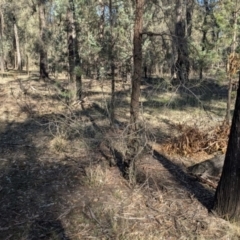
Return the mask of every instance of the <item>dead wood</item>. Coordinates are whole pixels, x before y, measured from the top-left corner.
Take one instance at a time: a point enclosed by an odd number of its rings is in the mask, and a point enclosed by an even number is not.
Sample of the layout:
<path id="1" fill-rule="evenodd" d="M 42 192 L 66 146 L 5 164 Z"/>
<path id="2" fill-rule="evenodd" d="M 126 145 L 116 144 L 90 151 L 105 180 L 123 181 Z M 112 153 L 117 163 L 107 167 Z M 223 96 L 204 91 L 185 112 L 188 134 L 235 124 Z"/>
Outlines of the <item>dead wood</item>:
<path id="1" fill-rule="evenodd" d="M 218 155 L 212 158 L 194 165 L 188 168 L 188 172 L 198 178 L 204 179 L 206 182 L 206 180 L 213 181 L 218 181 L 220 177 L 222 170 L 225 158 L 225 156 L 223 153 L 222 155 Z"/>

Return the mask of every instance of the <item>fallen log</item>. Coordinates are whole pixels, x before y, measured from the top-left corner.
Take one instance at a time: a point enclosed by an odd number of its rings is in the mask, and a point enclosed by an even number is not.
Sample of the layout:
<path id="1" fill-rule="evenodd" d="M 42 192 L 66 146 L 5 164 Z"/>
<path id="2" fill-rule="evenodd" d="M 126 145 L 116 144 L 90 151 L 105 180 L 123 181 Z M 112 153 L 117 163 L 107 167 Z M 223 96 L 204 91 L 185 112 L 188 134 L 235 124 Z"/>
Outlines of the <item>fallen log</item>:
<path id="1" fill-rule="evenodd" d="M 199 177 L 202 179 L 215 179 L 213 180 L 219 179 L 221 175 L 224 162 L 225 158 L 225 155 L 223 154 L 221 155 L 216 155 L 216 156 L 212 158 L 194 165 L 189 167 L 187 169 L 189 173 L 199 178 Z"/>

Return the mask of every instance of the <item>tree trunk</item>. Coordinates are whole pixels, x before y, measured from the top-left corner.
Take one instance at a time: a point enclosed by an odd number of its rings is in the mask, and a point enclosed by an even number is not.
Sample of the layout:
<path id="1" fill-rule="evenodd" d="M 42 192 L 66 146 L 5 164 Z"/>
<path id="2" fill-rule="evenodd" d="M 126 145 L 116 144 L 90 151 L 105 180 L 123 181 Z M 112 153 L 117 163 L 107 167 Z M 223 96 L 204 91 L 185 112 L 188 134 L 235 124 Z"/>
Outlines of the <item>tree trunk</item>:
<path id="1" fill-rule="evenodd" d="M 1 71 L 3 74 L 5 70 L 4 65 L 4 57 L 3 59 L 2 54 L 1 52 L 0 59 L 0 65 Z M 0 39 L 1 41 L 1 37 Z"/>
<path id="2" fill-rule="evenodd" d="M 69 0 L 68 11 L 67 15 L 68 21 L 68 52 L 69 70 L 70 80 L 71 82 L 75 82 L 75 95 L 76 99 L 80 100 L 82 97 L 82 75 L 80 63 L 80 58 L 78 50 L 78 44 L 76 27 L 75 16 L 75 9 L 74 2 L 73 0 Z"/>
<path id="3" fill-rule="evenodd" d="M 14 34 L 15 38 L 16 54 L 16 58 L 17 56 L 15 68 L 17 70 L 22 70 L 22 62 L 21 57 L 20 46 L 18 32 L 17 25 L 15 21 L 14 23 Z"/>
<path id="4" fill-rule="evenodd" d="M 4 64 L 4 55 L 3 42 L 4 22 L 3 14 L 0 8 L 0 64 L 1 72 L 4 72 L 5 71 Z"/>
<path id="5" fill-rule="evenodd" d="M 109 4 L 110 20 L 110 34 L 111 32 L 110 40 L 109 57 L 111 68 L 111 117 L 110 115 L 111 120 L 111 124 L 114 124 L 115 118 L 115 68 L 114 59 L 113 50 L 114 46 L 113 39 L 113 19 L 112 4 L 112 0 L 109 0 Z"/>
<path id="6" fill-rule="evenodd" d="M 68 56 L 69 72 L 70 82 L 74 82 L 74 76 L 75 60 L 75 56 L 74 41 L 75 39 L 74 32 L 75 34 L 74 30 L 75 28 L 73 24 L 73 19 L 72 12 L 70 4 L 71 1 L 69 1 L 69 7 L 67 15 L 68 21 Z"/>
<path id="7" fill-rule="evenodd" d="M 81 63 L 79 53 L 78 55 L 78 50 L 77 50 L 76 51 L 76 55 L 75 66 L 77 66 L 75 73 L 75 78 L 76 94 L 76 98 L 77 100 L 81 100 L 82 98 L 82 74 L 80 66 Z M 77 49 L 77 46 L 76 48 Z"/>
<path id="8" fill-rule="evenodd" d="M 207 19 L 210 14 L 210 10 L 208 0 L 204 0 L 205 14 L 204 18 L 203 25 L 204 26 L 202 32 L 203 30 L 202 43 L 202 51 L 204 52 L 206 50 L 207 42 L 207 31 L 206 27 L 207 23 Z M 201 60 L 200 65 L 199 74 L 199 78 L 202 79 L 203 77 L 203 60 Z"/>
<path id="9" fill-rule="evenodd" d="M 135 184 L 136 179 L 135 164 L 137 154 L 141 143 L 140 138 L 139 123 L 139 107 L 140 101 L 139 103 L 140 93 L 140 87 L 142 75 L 142 39 L 143 17 L 143 12 L 144 0 L 136 0 L 136 6 L 134 27 L 133 48 L 133 54 L 134 70 L 132 82 L 132 89 L 130 107 L 130 126 L 129 130 L 128 143 L 127 142 L 128 147 L 125 158 L 123 164 L 123 170 L 124 176 L 131 182 L 129 183 Z"/>
<path id="10" fill-rule="evenodd" d="M 230 74 L 228 74 L 229 83 L 228 84 L 228 94 L 227 103 L 226 112 L 225 121 L 229 124 L 231 121 L 231 111 L 232 95 L 232 78 Z"/>
<path id="11" fill-rule="evenodd" d="M 5 71 L 4 64 L 4 54 L 2 41 L 2 37 L 0 34 L 0 40 L 1 44 L 0 48 L 1 52 L 0 55 L 0 64 L 1 72 L 3 73 Z"/>
<path id="12" fill-rule="evenodd" d="M 177 60 L 175 66 L 175 70 L 177 75 L 177 79 L 181 82 L 183 83 L 188 80 L 190 67 L 189 57 L 187 33 L 186 24 L 187 23 L 186 19 L 187 15 L 186 11 L 187 7 L 184 3 L 183 0 L 178 0 L 176 6 L 176 14 L 175 35 L 175 40 L 174 42 L 176 46 L 177 52 Z M 190 17 L 189 15 L 188 18 Z"/>
<path id="13" fill-rule="evenodd" d="M 144 0 L 136 0 L 136 9 L 134 27 L 133 50 L 134 72 L 133 71 L 132 88 L 131 98 L 130 109 L 130 122 L 132 131 L 137 131 L 138 129 L 139 106 L 140 91 L 140 87 L 142 75 L 142 38 L 143 18 L 143 10 Z"/>
<path id="14" fill-rule="evenodd" d="M 1 42 L 0 49 L 0 64 L 1 72 L 3 73 L 5 71 L 4 64 L 4 57 L 3 42 L 3 35 L 4 23 L 3 14 L 1 10 L 0 11 L 0 44 Z"/>
<path id="15" fill-rule="evenodd" d="M 17 53 L 18 52 L 14 51 L 14 69 L 17 69 Z"/>
<path id="16" fill-rule="evenodd" d="M 44 79 L 49 78 L 48 69 L 47 51 L 46 46 L 46 42 L 47 38 L 46 33 L 46 28 L 45 9 L 44 2 L 43 0 L 39 0 L 38 6 L 39 10 L 39 26 L 40 32 L 39 36 L 40 48 L 39 50 L 40 54 L 40 79 Z"/>
<path id="17" fill-rule="evenodd" d="M 26 56 L 26 71 L 29 77 L 29 58 L 27 54 Z"/>
<path id="18" fill-rule="evenodd" d="M 158 63 L 155 64 L 155 72 L 156 72 L 157 77 L 160 77 L 161 76 L 162 77 L 162 71 L 161 71 L 161 74 L 160 75 L 159 64 Z M 161 67 L 163 67 L 161 66 Z M 163 70 L 161 69 L 161 70 Z"/>
<path id="19" fill-rule="evenodd" d="M 225 118 L 226 122 L 230 123 L 231 119 L 231 105 L 232 85 L 232 76 L 229 72 L 228 74 L 229 81 L 228 88 L 228 97 L 227 101 L 226 116 Z M 233 53 L 233 55 L 236 51 L 236 47 L 237 41 L 236 43 L 237 35 L 237 20 L 238 15 L 236 11 L 232 13 L 233 19 L 233 42 L 231 48 L 231 53 Z M 236 3 L 236 8 L 237 6 L 237 1 Z"/>
<path id="20" fill-rule="evenodd" d="M 228 144 L 225 161 L 224 163 L 222 175 L 219 182 L 216 192 L 214 201 L 213 210 L 217 212 L 220 216 L 226 219 L 233 221 L 240 221 L 240 190 L 239 192 L 240 186 L 240 88 L 238 88 L 237 95 L 231 129 Z M 240 81 L 240 74 L 239 76 L 239 83 Z"/>
<path id="21" fill-rule="evenodd" d="M 188 38 L 191 37 L 192 31 L 192 17 L 193 11 L 194 1 L 192 0 L 187 0 L 186 3 L 186 34 Z"/>
<path id="22" fill-rule="evenodd" d="M 104 34 L 104 30 L 105 16 L 105 8 L 104 4 L 102 0 L 99 0 L 99 4 L 100 10 L 99 15 L 100 13 L 99 29 L 99 41 L 102 42 Z"/>

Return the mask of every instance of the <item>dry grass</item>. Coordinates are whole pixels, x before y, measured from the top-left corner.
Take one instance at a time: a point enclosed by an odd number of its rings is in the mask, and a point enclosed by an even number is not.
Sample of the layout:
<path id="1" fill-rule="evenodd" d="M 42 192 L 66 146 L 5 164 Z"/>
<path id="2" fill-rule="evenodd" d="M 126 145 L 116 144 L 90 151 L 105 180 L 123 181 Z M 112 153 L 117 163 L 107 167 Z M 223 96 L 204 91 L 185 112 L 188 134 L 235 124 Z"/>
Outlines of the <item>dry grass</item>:
<path id="1" fill-rule="evenodd" d="M 106 169 L 102 169 L 104 168 L 100 165 L 96 165 L 98 166 L 90 166 L 85 169 L 87 178 L 90 185 L 96 186 L 97 187 L 105 184 L 107 180 L 106 177 L 106 172 L 105 174 Z"/>
<path id="2" fill-rule="evenodd" d="M 68 147 L 68 145 L 71 143 L 67 141 L 64 137 L 60 136 L 57 136 L 53 138 L 50 142 L 49 147 L 50 145 L 50 150 L 55 151 L 57 153 L 61 153 L 65 152 Z"/>
<path id="3" fill-rule="evenodd" d="M 100 151 L 101 142 L 110 142 L 113 147 L 121 150 L 125 145 L 125 131 L 128 121 L 128 102 L 123 96 L 119 96 L 117 118 L 121 123 L 118 129 L 109 128 L 109 121 L 106 108 L 110 93 L 109 81 L 100 82 L 85 79 L 84 84 L 89 93 L 83 104 L 76 103 L 66 106 L 65 101 L 52 85 L 22 77 L 22 87 L 28 91 L 24 95 L 18 80 L 14 81 L 10 78 L 4 79 L 4 90 L 0 89 L 0 99 L 5 104 L 0 107 L 1 124 L 0 129 L 0 197 L 1 201 L 0 210 L 0 239 L 120 239 L 128 240 L 163 239 L 240 239 L 239 227 L 209 213 L 207 208 L 212 201 L 214 190 L 193 180 L 186 172 L 179 155 L 175 159 L 162 156 L 160 150 L 153 155 L 147 153 L 143 154 L 137 163 L 137 185 L 133 187 L 124 179 L 117 167 L 110 168 Z M 168 116 L 162 114 L 168 111 L 149 105 L 147 109 L 148 113 L 142 116 L 145 123 L 158 142 L 162 141 L 156 149 L 164 149 L 166 153 L 173 153 L 189 155 L 195 152 L 205 151 L 209 153 L 218 150 L 225 151 L 228 127 L 214 124 L 214 128 L 207 132 L 199 127 L 192 127 L 174 123 L 184 114 L 186 118 L 191 119 L 191 114 L 186 110 L 169 110 Z M 177 137 L 163 144 L 170 132 Z M 118 91 L 122 90 L 122 82 L 117 84 Z M 175 117 L 170 125 L 167 116 Z M 30 109 L 25 110 L 20 107 L 27 105 Z M 124 86 L 126 90 L 124 97 L 128 92 L 128 86 Z M 64 85 L 65 79 L 59 81 Z M 169 97 L 167 92 L 165 98 Z"/>

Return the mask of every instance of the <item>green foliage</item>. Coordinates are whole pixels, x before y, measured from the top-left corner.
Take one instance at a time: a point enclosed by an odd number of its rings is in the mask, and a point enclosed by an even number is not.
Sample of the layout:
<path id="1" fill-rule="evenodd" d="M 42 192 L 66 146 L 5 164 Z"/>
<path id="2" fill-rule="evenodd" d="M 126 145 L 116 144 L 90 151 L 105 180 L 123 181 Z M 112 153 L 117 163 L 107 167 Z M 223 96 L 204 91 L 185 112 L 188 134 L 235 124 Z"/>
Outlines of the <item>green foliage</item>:
<path id="1" fill-rule="evenodd" d="M 201 66 L 202 70 L 212 76 L 216 75 L 220 79 L 226 79 L 226 67 L 227 58 L 230 52 L 233 43 L 233 39 L 234 31 L 237 31 L 237 35 L 239 35 L 239 26 L 235 27 L 233 23 L 233 13 L 236 9 L 240 7 L 240 3 L 236 5 L 235 1 L 233 2 L 229 0 L 224 0 L 222 1 L 218 1 L 212 9 L 207 13 L 204 6 L 198 8 L 204 11 L 196 11 L 193 22 L 194 24 L 193 32 L 191 42 L 190 56 L 194 60 L 195 66 L 195 70 L 199 70 Z M 205 42 L 202 40 L 205 32 Z M 239 16 L 237 16 L 238 20 L 240 20 Z M 237 49 L 239 44 L 237 43 Z"/>
<path id="2" fill-rule="evenodd" d="M 109 7 L 109 1 L 75 0 L 75 8 L 77 32 L 79 41 L 79 52 L 83 63 L 93 72 L 101 71 L 103 78 L 110 69 L 110 53 L 114 58 L 114 63 L 118 66 L 132 66 L 134 7 L 134 1 L 113 0 L 112 7 L 113 26 L 111 27 Z M 237 39 L 239 39 L 240 25 L 238 24 L 234 29 L 233 22 L 233 12 L 240 8 L 235 1 L 225 0 L 215 2 L 215 4 L 207 16 L 205 6 L 195 3 L 192 18 L 192 34 L 188 37 L 189 49 L 189 55 L 192 65 L 192 70 L 196 75 L 201 67 L 206 73 L 215 74 L 219 74 L 218 66 L 222 66 L 226 65 L 226 60 L 233 43 L 233 32 L 237 30 Z M 143 43 L 142 47 L 143 51 L 143 64 L 146 64 L 153 73 L 155 68 L 163 66 L 163 73 L 169 73 L 172 65 L 176 58 L 176 53 L 174 49 L 174 31 L 176 18 L 175 9 L 175 1 L 164 2 L 160 1 L 147 1 L 145 5 L 144 18 L 144 32 L 160 33 L 156 36 L 142 35 Z M 14 55 L 13 51 L 14 47 L 13 42 L 13 14 L 16 16 L 22 53 L 28 54 L 33 61 L 37 61 L 39 53 L 39 30 L 38 7 L 34 1 L 26 0 L 27 1 L 19 0 L 8 4 L 5 0 L 1 6 L 3 10 L 5 23 L 5 29 L 2 41 L 4 49 L 5 57 L 9 51 Z M 53 1 L 46 1 L 47 31 L 47 38 L 45 44 L 48 51 L 49 64 L 56 66 L 56 69 L 67 69 L 68 61 L 67 28 L 67 14 L 68 0 L 57 0 Z M 82 66 L 76 70 L 78 74 L 82 74 L 86 71 L 86 66 Z M 206 32 L 206 39 L 203 43 L 203 33 Z M 236 48 L 238 52 L 240 48 L 238 42 Z M 237 15 L 239 24 L 240 17 Z"/>

